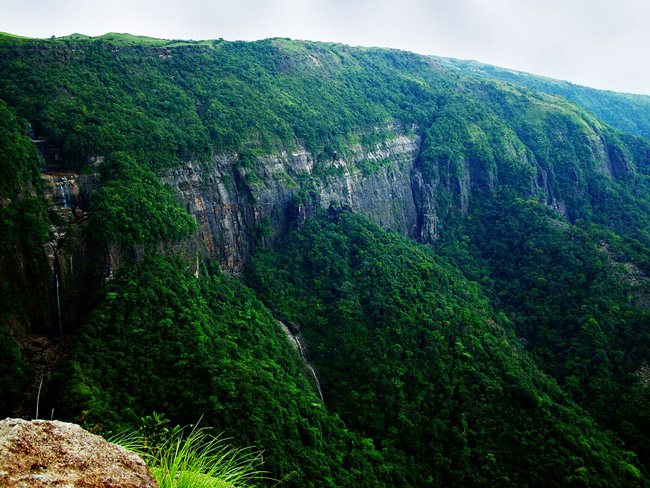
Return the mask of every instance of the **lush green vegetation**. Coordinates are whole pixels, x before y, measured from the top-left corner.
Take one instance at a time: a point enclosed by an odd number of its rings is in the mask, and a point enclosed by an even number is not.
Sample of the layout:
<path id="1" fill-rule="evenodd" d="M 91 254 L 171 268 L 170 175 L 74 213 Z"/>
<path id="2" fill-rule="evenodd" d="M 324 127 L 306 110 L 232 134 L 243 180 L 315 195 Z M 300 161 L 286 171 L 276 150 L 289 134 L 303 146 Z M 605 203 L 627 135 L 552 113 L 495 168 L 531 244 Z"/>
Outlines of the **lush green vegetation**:
<path id="1" fill-rule="evenodd" d="M 7 414 L 13 411 L 20 403 L 24 392 L 31 378 L 31 367 L 23 357 L 14 337 L 13 337 L 5 327 L 0 328 L 0 357 L 2 357 L 0 364 L 0 387 L 2 394 L 0 401 L 0 412 Z"/>
<path id="2" fill-rule="evenodd" d="M 601 224 L 618 234 L 629 236 L 650 246 L 650 179 L 650 141 L 617 132 L 563 99 L 487 81 L 468 82 L 464 86 L 471 95 L 470 101 L 458 95 L 438 113 L 431 125 L 423 130 L 423 145 L 419 160 L 421 172 L 437 186 L 436 199 L 439 217 L 444 220 L 453 219 L 458 208 L 466 212 L 472 199 L 483 200 L 486 191 L 506 190 L 509 197 L 530 198 L 555 209 L 571 222 L 584 221 Z"/>
<path id="3" fill-rule="evenodd" d="M 0 412 L 12 412 L 22 400 L 22 394 L 30 379 L 31 367 L 24 358 L 16 343 L 16 333 L 20 331 L 20 324 L 34 320 L 35 310 L 41 304 L 49 302 L 52 279 L 52 274 L 42 259 L 41 245 L 48 239 L 48 223 L 41 184 L 37 153 L 28 136 L 28 125 L 4 101 L 0 100 L 0 197 L 0 325 L 0 392 Z"/>
<path id="4" fill-rule="evenodd" d="M 379 486 L 392 468 L 372 446 L 372 442 L 348 431 L 340 420 L 325 409 L 307 380 L 309 374 L 279 325 L 249 289 L 215 269 L 204 270 L 197 279 L 182 260 L 151 256 L 144 263 L 127 268 L 104 288 L 102 300 L 79 333 L 69 360 L 50 383 L 47 402 L 60 412 L 76 418 L 83 410 L 90 410 L 90 423 L 99 422 L 105 429 L 117 431 L 138 425 L 139 418 L 155 411 L 164 411 L 176 422 L 189 425 L 202 415 L 204 424 L 234 437 L 239 446 L 255 446 L 264 452 L 264 469 L 292 486 Z"/>
<path id="5" fill-rule="evenodd" d="M 308 223 L 276 252 L 261 252 L 253 262 L 249 278 L 262 298 L 285 320 L 299 329 L 310 345 L 313 362 L 322 377 L 328 408 L 340 414 L 347 425 L 368 435 L 404 469 L 394 486 L 548 486 L 629 486 L 642 482 L 634 460 L 617 448 L 616 441 L 607 435 L 547 377 L 529 362 L 510 331 L 511 323 L 501 314 L 495 315 L 481 297 L 480 289 L 440 262 L 430 250 L 384 232 L 354 214 L 333 212 L 326 218 Z"/>
<path id="6" fill-rule="evenodd" d="M 530 88 L 536 91 L 557 95 L 567 99 L 591 113 L 601 120 L 623 131 L 650 139 L 650 96 L 621 93 L 599 90 L 549 78 L 492 66 L 473 61 L 466 61 L 449 58 L 432 57 L 435 61 L 452 70 L 458 70 L 466 75 L 505 81 Z"/>
<path id="7" fill-rule="evenodd" d="M 218 439 L 209 437 L 205 432 L 199 430 L 190 432 L 186 437 L 171 439 L 168 445 L 164 446 L 156 455 L 145 458 L 156 480 L 161 488 L 243 488 L 254 486 L 254 479 L 260 476 L 254 469 L 255 465 L 261 462 L 259 456 L 245 456 L 242 450 L 230 450 Z"/>
<path id="8" fill-rule="evenodd" d="M 202 427 L 195 424 L 182 428 L 178 425 L 172 427 L 168 418 L 154 411 L 151 415 L 141 418 L 139 427 L 135 430 L 124 431 L 116 434 L 101 432 L 109 441 L 141 455 L 160 487 L 167 488 L 244 488 L 256 486 L 265 473 L 258 470 L 262 463 L 262 453 L 253 449 L 239 449 L 231 447 L 226 440 L 216 434 L 208 427 Z M 90 426 L 84 421 L 84 429 L 97 434 L 98 425 Z M 90 412 L 82 413 L 85 421 Z"/>
<path id="9" fill-rule="evenodd" d="M 176 241 L 192 234 L 197 228 L 196 223 L 181 206 L 170 189 L 163 186 L 153 172 L 144 168 L 126 154 L 117 152 L 112 154 L 108 161 L 103 164 L 101 169 L 105 182 L 94 192 L 91 208 L 91 234 L 93 238 L 107 244 L 118 244 L 126 247 L 141 244 L 148 244 L 169 241 Z"/>
<path id="10" fill-rule="evenodd" d="M 138 160 L 153 166 L 169 165 L 184 159 L 207 159 L 214 152 L 236 151 L 244 164 L 256 155 L 304 146 L 315 154 L 343 154 L 350 142 L 372 143 L 382 139 L 388 123 L 409 125 L 426 119 L 443 92 L 453 92 L 453 81 L 433 72 L 425 59 L 404 52 L 354 49 L 341 45 L 327 45 L 278 39 L 253 43 L 212 41 L 200 43 L 155 42 L 130 42 L 118 37 L 105 36 L 91 39 L 66 38 L 42 41 L 0 37 L 0 51 L 2 55 L 0 93 L 32 123 L 37 134 L 46 137 L 68 164 L 81 166 L 91 157 L 125 151 Z"/>
<path id="11" fill-rule="evenodd" d="M 457 239 L 449 235 L 445 244 L 439 248 L 470 277 L 480 281 L 493 298 L 494 306 L 508 315 L 512 321 L 511 327 L 543 369 L 554 377 L 576 402 L 588 409 L 601 424 L 617 432 L 629 448 L 637 452 L 646 466 L 650 461 L 648 446 L 650 392 L 640 372 L 646 366 L 650 347 L 650 335 L 647 329 L 650 318 L 647 306 L 632 297 L 647 295 L 648 283 L 629 278 L 629 270 L 640 266 L 647 270 L 648 250 L 637 242 L 619 237 L 594 225 L 579 227 L 570 225 L 551 211 L 532 200 L 524 201 L 505 191 L 485 198 L 459 226 L 465 237 Z"/>
<path id="12" fill-rule="evenodd" d="M 266 303 L 309 344 L 309 355 L 325 390 L 325 408 L 310 385 L 307 372 L 279 325 L 249 289 L 211 267 L 196 279 L 183 260 L 151 256 L 143 263 L 125 269 L 105 287 L 103 299 L 79 334 L 69 362 L 58 373 L 47 396 L 53 406 L 72 415 L 86 408 L 95 420 L 112 430 L 137 425 L 140 417 L 161 408 L 174 419 L 187 424 L 200 412 L 206 424 L 236 436 L 238 443 L 264 449 L 265 469 L 291 486 L 513 486 L 545 486 L 549 483 L 570 486 L 644 486 L 643 469 L 631 452 L 623 451 L 614 435 L 603 433 L 596 422 L 527 358 L 517 339 L 522 335 L 521 315 L 513 314 L 513 321 L 493 311 L 478 285 L 467 281 L 428 248 L 388 234 L 359 216 L 335 210 L 307 224 L 277 251 L 260 250 L 246 276 Z M 585 332 L 569 347 L 603 347 L 603 336 Z M 525 295 L 526 284 L 517 282 L 513 302 Z M 519 278 L 538 282 L 534 271 Z M 568 255 L 584 247 L 579 239 Z M 627 425 L 637 438 L 639 425 Z M 575 351 L 576 358 L 593 352 Z M 530 215 L 518 222 L 535 222 Z M 585 280 L 576 272 L 569 279 Z M 635 418 L 645 418 L 642 409 Z"/>
<path id="13" fill-rule="evenodd" d="M 9 108 L 5 102 L 0 99 L 0 144 L 3 148 L 0 158 L 0 197 L 2 201 L 0 208 L 0 244 L 2 253 L 34 253 L 48 238 L 48 226 L 39 169 L 37 151 L 28 136 L 28 129 L 26 121 L 16 115 L 15 110 Z"/>
<path id="14" fill-rule="evenodd" d="M 223 438 L 213 436 L 209 428 L 194 426 L 181 429 L 178 425 L 170 431 L 165 425 L 169 420 L 155 413 L 142 419 L 142 425 L 138 431 L 118 436 L 117 441 L 126 447 L 141 454 L 161 488 L 245 488 L 255 486 L 264 474 L 256 469 L 262 464 L 262 453 L 251 449 L 236 449 L 229 446 Z"/>

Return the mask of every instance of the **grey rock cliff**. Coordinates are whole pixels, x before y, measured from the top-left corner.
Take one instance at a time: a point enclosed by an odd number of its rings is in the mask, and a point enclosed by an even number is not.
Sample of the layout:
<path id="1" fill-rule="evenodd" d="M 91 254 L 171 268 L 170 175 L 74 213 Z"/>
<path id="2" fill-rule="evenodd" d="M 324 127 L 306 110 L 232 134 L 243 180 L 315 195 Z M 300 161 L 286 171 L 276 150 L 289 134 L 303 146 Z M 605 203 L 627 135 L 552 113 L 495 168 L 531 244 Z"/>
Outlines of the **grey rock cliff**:
<path id="1" fill-rule="evenodd" d="M 205 252 L 210 256 L 218 259 L 227 270 L 238 271 L 248 258 L 254 244 L 259 241 L 272 244 L 285 234 L 291 227 L 314 215 L 318 208 L 327 208 L 331 205 L 343 206 L 364 214 L 383 227 L 411 237 L 418 237 L 417 212 L 411 188 L 411 180 L 419 148 L 419 138 L 399 136 L 392 140 L 365 151 L 358 147 L 352 148 L 349 157 L 318 161 L 306 151 L 261 157 L 244 165 L 234 157 L 221 156 L 209 163 L 187 163 L 184 167 L 171 169 L 161 175 L 162 181 L 172 186 L 189 212 L 194 215 L 200 226 L 200 239 Z"/>
<path id="2" fill-rule="evenodd" d="M 447 220 L 454 212 L 467 213 L 477 192 L 492 192 L 513 178 L 529 184 L 522 196 L 535 198 L 569 219 L 573 209 L 567 205 L 566 197 L 582 199 L 589 188 L 583 175 L 590 170 L 609 180 L 627 180 L 633 176 L 634 169 L 629 157 L 616 146 L 609 145 L 593 128 L 585 132 L 586 160 L 572 160 L 560 165 L 546 159 L 538 160 L 526 146 L 511 133 L 503 135 L 498 157 L 491 161 L 480 161 L 465 157 L 455 160 L 422 161 L 420 136 L 402 134 L 370 148 L 355 146 L 347 148 L 346 154 L 313 155 L 305 150 L 257 157 L 243 161 L 235 154 L 222 154 L 207 162 L 189 161 L 182 166 L 163 170 L 159 175 L 163 183 L 170 185 L 183 205 L 199 224 L 198 242 L 182 243 L 194 263 L 197 247 L 202 255 L 217 259 L 225 270 L 236 272 L 242 269 L 256 244 L 274 245 L 292 228 L 313 217 L 319 208 L 343 207 L 363 214 L 383 228 L 428 243 L 433 243 L 439 238 Z M 69 174 L 49 177 L 46 194 L 65 224 L 85 217 L 91 191 L 97 184 L 97 177 Z M 110 267 L 119 267 L 121 250 L 109 253 Z M 564 137 L 562 133 L 551 133 L 552 145 L 561 145 Z"/>

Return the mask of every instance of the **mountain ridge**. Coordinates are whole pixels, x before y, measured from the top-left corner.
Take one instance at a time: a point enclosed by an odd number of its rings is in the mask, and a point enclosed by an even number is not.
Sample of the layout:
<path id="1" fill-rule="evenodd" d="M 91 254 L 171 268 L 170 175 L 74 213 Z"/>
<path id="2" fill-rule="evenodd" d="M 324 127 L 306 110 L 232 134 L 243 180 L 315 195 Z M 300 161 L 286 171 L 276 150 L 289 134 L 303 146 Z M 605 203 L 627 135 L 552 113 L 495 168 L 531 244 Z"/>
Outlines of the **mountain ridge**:
<path id="1" fill-rule="evenodd" d="M 648 138 L 650 137 L 650 122 L 647 114 L 650 107 L 650 95 L 619 92 L 583 86 L 567 81 L 557 80 L 553 78 L 485 64 L 477 61 L 468 61 L 451 58 L 432 56 L 433 59 L 450 69 L 455 70 L 478 77 L 505 81 L 544 92 L 561 96 L 575 103 L 604 121 L 620 130 Z"/>

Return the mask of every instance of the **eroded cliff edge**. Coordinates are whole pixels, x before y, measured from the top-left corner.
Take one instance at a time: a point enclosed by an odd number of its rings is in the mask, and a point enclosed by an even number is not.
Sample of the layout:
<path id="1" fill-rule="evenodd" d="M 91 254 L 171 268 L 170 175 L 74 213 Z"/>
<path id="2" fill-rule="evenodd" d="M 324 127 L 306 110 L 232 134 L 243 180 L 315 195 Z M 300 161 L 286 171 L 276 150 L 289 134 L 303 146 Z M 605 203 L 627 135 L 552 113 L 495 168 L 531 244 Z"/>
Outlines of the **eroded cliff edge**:
<path id="1" fill-rule="evenodd" d="M 348 148 L 345 154 L 314 155 L 305 150 L 257 157 L 244 161 L 237 153 L 217 155 L 210 161 L 187 161 L 183 165 L 159 171 L 160 181 L 170 186 L 184 207 L 198 222 L 199 230 L 195 240 L 189 247 L 199 250 L 202 256 L 219 260 L 224 270 L 236 273 L 242 269 L 256 244 L 275 245 L 289 230 L 315 215 L 317 209 L 346 208 L 363 214 L 383 228 L 426 243 L 434 243 L 444 230 L 446 220 L 455 213 L 467 214 L 472 199 L 480 192 L 496 192 L 501 186 L 519 182 L 521 196 L 536 199 L 569 219 L 580 216 L 575 203 L 597 196 L 590 194 L 593 184 L 580 175 L 588 164 L 594 164 L 593 173 L 603 180 L 605 187 L 634 178 L 635 168 L 629 156 L 608 146 L 602 135 L 593 127 L 585 137 L 595 156 L 581 161 L 578 157 L 566 168 L 557 169 L 542 162 L 518 140 L 510 141 L 503 157 L 517 162 L 504 165 L 498 161 L 491 167 L 475 163 L 470 157 L 462 157 L 455 161 L 430 159 L 423 151 L 423 137 L 412 134 L 402 134 L 366 149 L 359 145 Z M 71 207 L 79 214 L 79 206 L 88 209 L 93 189 L 99 185 L 97 178 L 68 176 L 67 180 L 54 185 L 47 175 L 45 188 L 50 204 L 64 213 Z M 109 267 L 119 266 L 119 251 L 109 256 Z M 65 237 L 65 229 L 54 232 L 60 239 Z"/>

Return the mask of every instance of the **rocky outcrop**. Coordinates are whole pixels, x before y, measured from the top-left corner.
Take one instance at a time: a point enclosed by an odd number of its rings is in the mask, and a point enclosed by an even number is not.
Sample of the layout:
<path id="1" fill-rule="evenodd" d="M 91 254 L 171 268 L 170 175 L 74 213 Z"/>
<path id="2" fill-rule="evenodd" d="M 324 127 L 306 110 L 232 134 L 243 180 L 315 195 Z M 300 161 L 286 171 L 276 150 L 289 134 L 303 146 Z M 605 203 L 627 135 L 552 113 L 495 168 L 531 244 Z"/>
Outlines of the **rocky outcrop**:
<path id="1" fill-rule="evenodd" d="M 136 454 L 85 431 L 77 425 L 55 421 L 27 421 L 16 419 L 6 419 L 0 422 L 0 486 L 20 488 L 34 487 L 133 488 L 157 488 L 157 484 L 142 459 Z"/>
<path id="2" fill-rule="evenodd" d="M 67 223 L 72 221 L 76 218 L 82 218 L 89 209 L 92 191 L 99 187 L 99 176 L 96 174 L 79 174 L 69 171 L 54 171 L 43 173 L 42 176 L 43 186 L 46 200 L 51 208 L 55 209 L 60 219 Z"/>
<path id="3" fill-rule="evenodd" d="M 417 210 L 417 221 L 416 225 L 419 231 L 418 237 L 422 242 L 431 243 L 439 238 L 441 224 L 439 214 L 438 202 L 435 197 L 434 186 L 431 182 L 427 182 L 418 171 L 414 176 L 412 182 L 412 191 Z"/>

